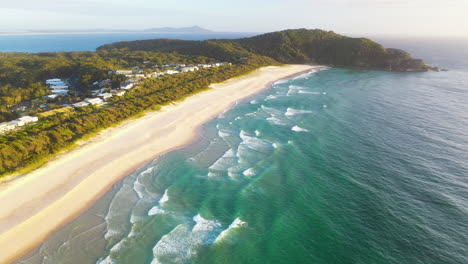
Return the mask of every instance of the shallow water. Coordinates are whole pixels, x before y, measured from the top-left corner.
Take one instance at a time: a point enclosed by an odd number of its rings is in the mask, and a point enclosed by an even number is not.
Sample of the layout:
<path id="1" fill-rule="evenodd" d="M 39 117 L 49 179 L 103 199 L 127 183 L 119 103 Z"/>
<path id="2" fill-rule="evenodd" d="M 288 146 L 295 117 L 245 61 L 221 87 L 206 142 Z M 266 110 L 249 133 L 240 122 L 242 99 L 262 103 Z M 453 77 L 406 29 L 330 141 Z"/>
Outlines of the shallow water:
<path id="1" fill-rule="evenodd" d="M 86 213 L 50 237 L 42 246 L 19 263 L 331 263 L 468 263 L 466 248 L 468 224 L 468 66 L 456 56 L 449 60 L 439 54 L 423 54 L 434 64 L 453 70 L 439 73 L 395 73 L 338 69 L 326 69 L 275 83 L 271 89 L 242 102 L 204 126 L 201 138 L 191 145 L 158 158 L 120 182 Z"/>

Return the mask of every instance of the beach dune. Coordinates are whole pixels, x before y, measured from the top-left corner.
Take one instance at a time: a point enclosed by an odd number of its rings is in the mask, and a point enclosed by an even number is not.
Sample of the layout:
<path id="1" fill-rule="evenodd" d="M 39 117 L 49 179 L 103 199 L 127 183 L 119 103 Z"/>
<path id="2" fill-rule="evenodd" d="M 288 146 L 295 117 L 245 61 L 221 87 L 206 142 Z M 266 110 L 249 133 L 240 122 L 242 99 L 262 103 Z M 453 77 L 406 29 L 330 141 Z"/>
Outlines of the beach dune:
<path id="1" fill-rule="evenodd" d="M 159 155 L 188 143 L 196 136 L 197 128 L 222 112 L 236 102 L 270 86 L 273 81 L 285 78 L 311 69 L 315 66 L 301 65 L 288 65 L 280 67 L 265 67 L 243 77 L 233 79 L 221 84 L 212 85 L 212 89 L 190 97 L 173 105 L 164 107 L 161 111 L 149 113 L 138 119 L 128 121 L 117 127 L 106 130 L 76 149 L 57 158 L 42 168 L 34 171 L 25 176 L 0 186 L 0 259 L 0 263 L 10 263 L 36 247 L 52 232 L 67 223 L 88 208 L 116 182 Z"/>

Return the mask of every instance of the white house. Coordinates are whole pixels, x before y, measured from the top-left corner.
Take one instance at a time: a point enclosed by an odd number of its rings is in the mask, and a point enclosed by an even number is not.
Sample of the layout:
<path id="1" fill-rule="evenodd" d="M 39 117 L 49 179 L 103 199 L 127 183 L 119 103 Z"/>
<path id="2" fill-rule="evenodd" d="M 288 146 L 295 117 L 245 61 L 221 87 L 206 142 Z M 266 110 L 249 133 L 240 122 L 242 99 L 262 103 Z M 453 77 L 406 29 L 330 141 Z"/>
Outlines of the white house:
<path id="1" fill-rule="evenodd" d="M 114 72 L 119 75 L 124 75 L 131 74 L 134 72 L 131 70 L 118 70 Z"/>
<path id="2" fill-rule="evenodd" d="M 174 74 L 178 74 L 180 72 L 176 70 L 167 70 L 165 71 L 164 72 L 164 73 L 170 75 Z"/>
<path id="3" fill-rule="evenodd" d="M 32 116 L 24 116 L 19 118 L 18 119 L 18 120 L 23 122 L 24 124 L 33 123 L 31 122 L 36 122 L 38 121 L 38 117 Z"/>
<path id="4" fill-rule="evenodd" d="M 90 104 L 95 105 L 102 105 L 106 103 L 100 98 L 86 98 L 84 101 Z"/>
<path id="5" fill-rule="evenodd" d="M 120 86 L 120 89 L 128 90 L 134 87 L 135 85 L 135 83 L 124 82 L 126 83 L 122 83 Z"/>
<path id="6" fill-rule="evenodd" d="M 6 132 L 10 130 L 9 126 L 7 122 L 3 122 L 5 123 L 0 123 L 0 133 L 2 133 Z"/>
<path id="7" fill-rule="evenodd" d="M 71 105 L 74 107 L 84 107 L 89 105 L 89 103 L 82 101 L 83 102 L 79 102 Z"/>
<path id="8" fill-rule="evenodd" d="M 113 90 L 115 91 L 110 91 L 117 96 L 121 96 L 125 95 L 126 91 L 121 91 L 123 90 L 119 91 Z"/>
<path id="9" fill-rule="evenodd" d="M 56 90 L 65 90 L 69 89 L 69 86 L 67 85 L 53 85 L 49 87 L 51 88 L 49 89 Z"/>
<path id="10" fill-rule="evenodd" d="M 109 99 L 114 95 L 110 93 L 101 93 L 97 95 L 99 96 L 97 97 L 101 97 L 102 99 L 107 101 Z"/>
<path id="11" fill-rule="evenodd" d="M 186 73 L 186 72 L 190 72 L 199 70 L 199 67 L 195 66 L 191 67 L 185 67 L 181 68 L 181 72 Z"/>
<path id="12" fill-rule="evenodd" d="M 54 95 L 47 95 L 46 98 L 49 99 L 54 99 L 58 97 L 60 95 L 56 94 L 52 94 Z"/>
<path id="13" fill-rule="evenodd" d="M 26 124 L 23 121 L 19 120 L 14 120 L 7 123 L 12 129 L 13 129 L 20 126 L 24 126 Z"/>
<path id="14" fill-rule="evenodd" d="M 58 95 L 67 95 L 69 91 L 67 90 L 52 90 L 51 92 Z"/>
<path id="15" fill-rule="evenodd" d="M 63 80 L 56 78 L 54 79 L 50 79 L 46 80 L 46 83 L 60 82 Z"/>

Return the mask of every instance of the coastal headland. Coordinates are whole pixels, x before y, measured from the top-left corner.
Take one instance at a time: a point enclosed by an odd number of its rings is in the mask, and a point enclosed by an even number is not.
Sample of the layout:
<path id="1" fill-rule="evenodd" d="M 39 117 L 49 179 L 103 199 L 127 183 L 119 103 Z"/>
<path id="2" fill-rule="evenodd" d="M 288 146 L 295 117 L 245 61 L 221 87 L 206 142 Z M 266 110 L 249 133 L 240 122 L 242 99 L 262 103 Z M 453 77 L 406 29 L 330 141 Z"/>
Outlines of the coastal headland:
<path id="1" fill-rule="evenodd" d="M 85 210 L 118 181 L 138 168 L 161 154 L 184 145 L 192 141 L 199 126 L 213 118 L 236 102 L 269 87 L 274 81 L 292 76 L 321 66 L 299 65 L 288 65 L 286 66 L 264 67 L 246 76 L 229 80 L 220 84 L 212 85 L 210 90 L 192 96 L 181 102 L 165 107 L 160 111 L 149 113 L 140 118 L 128 121 L 119 126 L 105 130 L 96 137 L 84 143 L 79 147 L 57 158 L 45 166 L 11 182 L 1 187 L 0 196 L 2 202 L 0 213 L 0 263 L 10 263 L 36 247 L 51 233 L 70 221 Z"/>

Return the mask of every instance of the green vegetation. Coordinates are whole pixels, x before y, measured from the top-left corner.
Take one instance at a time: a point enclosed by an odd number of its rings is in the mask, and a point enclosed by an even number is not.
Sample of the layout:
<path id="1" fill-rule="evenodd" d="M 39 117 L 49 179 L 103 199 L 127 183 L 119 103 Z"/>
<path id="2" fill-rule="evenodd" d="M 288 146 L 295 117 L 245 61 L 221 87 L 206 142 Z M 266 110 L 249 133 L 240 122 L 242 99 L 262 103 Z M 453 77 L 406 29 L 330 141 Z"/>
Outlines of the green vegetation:
<path id="1" fill-rule="evenodd" d="M 165 39 L 122 42 L 102 46 L 97 50 L 117 51 L 115 50 L 174 52 L 187 55 L 195 55 L 211 57 L 220 60 L 224 60 L 236 63 L 242 62 L 242 58 L 255 54 L 270 58 L 282 63 L 315 63 L 342 67 L 402 71 L 426 71 L 432 69 L 420 60 L 414 60 L 406 52 L 394 49 L 385 49 L 382 45 L 365 38 L 351 38 L 337 34 L 331 31 L 299 29 L 265 34 L 249 38 L 230 40 L 189 41 Z"/>

